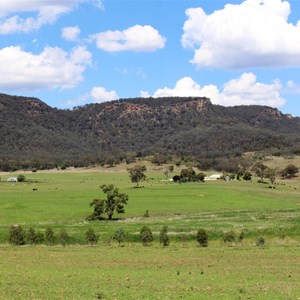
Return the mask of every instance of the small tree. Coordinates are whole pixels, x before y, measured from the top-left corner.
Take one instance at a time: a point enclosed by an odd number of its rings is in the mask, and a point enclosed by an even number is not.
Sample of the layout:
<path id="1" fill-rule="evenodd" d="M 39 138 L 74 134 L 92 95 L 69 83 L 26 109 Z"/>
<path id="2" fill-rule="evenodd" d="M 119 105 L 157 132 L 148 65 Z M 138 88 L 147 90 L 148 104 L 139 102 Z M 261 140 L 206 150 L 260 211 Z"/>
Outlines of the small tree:
<path id="1" fill-rule="evenodd" d="M 287 165 L 283 170 L 282 169 L 280 173 L 283 178 L 289 178 L 293 177 L 299 172 L 299 168 L 297 167 L 293 164 L 291 164 Z"/>
<path id="2" fill-rule="evenodd" d="M 161 244 L 165 247 L 169 246 L 170 242 L 168 235 L 168 227 L 165 225 L 164 225 L 160 232 L 159 238 L 160 242 L 160 244 Z"/>
<path id="3" fill-rule="evenodd" d="M 147 169 L 146 170 L 146 166 L 142 165 L 136 165 L 132 168 L 128 168 L 129 176 L 132 183 L 136 183 L 136 187 L 139 187 L 139 182 L 140 182 L 147 179 L 146 175 L 144 173 Z"/>
<path id="4" fill-rule="evenodd" d="M 140 238 L 144 246 L 146 246 L 153 241 L 153 235 L 151 229 L 146 225 L 144 226 L 143 226 L 140 232 Z"/>
<path id="5" fill-rule="evenodd" d="M 207 232 L 203 229 L 199 229 L 197 233 L 196 238 L 198 242 L 201 247 L 207 247 L 208 245 L 208 237 Z"/>
<path id="6" fill-rule="evenodd" d="M 69 242 L 70 237 L 69 236 L 66 230 L 67 229 L 62 228 L 59 233 L 58 238 L 59 241 L 62 246 L 65 247 Z"/>
<path id="7" fill-rule="evenodd" d="M 98 243 L 99 237 L 95 232 L 93 228 L 89 228 L 86 232 L 85 234 L 85 238 L 88 244 L 89 243 L 91 246 Z"/>
<path id="8" fill-rule="evenodd" d="M 106 199 L 94 199 L 90 204 L 90 206 L 94 208 L 94 212 L 87 218 L 90 220 L 101 220 L 102 218 L 102 214 L 107 214 L 109 220 L 112 220 L 113 215 L 115 212 L 119 214 L 124 213 L 125 211 L 124 206 L 127 204 L 128 200 L 128 195 L 119 193 L 119 189 L 110 183 L 109 185 L 102 185 L 101 187 L 102 191 L 106 194 Z"/>
<path id="9" fill-rule="evenodd" d="M 20 225 L 12 225 L 9 232 L 9 243 L 12 245 L 20 246 L 21 245 L 25 245 L 25 233 Z"/>
<path id="10" fill-rule="evenodd" d="M 45 240 L 47 244 L 52 245 L 53 245 L 55 241 L 55 237 L 53 229 L 50 227 L 48 227 L 45 232 Z"/>
<path id="11" fill-rule="evenodd" d="M 276 169 L 270 168 L 268 168 L 265 172 L 265 177 L 268 178 L 269 178 L 269 180 L 272 186 L 272 188 L 274 188 L 274 184 L 276 179 Z"/>
<path id="12" fill-rule="evenodd" d="M 18 183 L 19 182 L 24 182 L 26 179 L 25 175 L 21 174 L 17 176 Z"/>
<path id="13" fill-rule="evenodd" d="M 250 172 L 245 172 L 243 176 L 243 180 L 246 181 L 250 181 L 252 178 L 252 176 Z"/>
<path id="14" fill-rule="evenodd" d="M 228 231 L 230 232 L 226 232 L 224 235 L 223 240 L 225 243 L 232 243 L 236 241 L 236 234 L 232 231 Z"/>
<path id="15" fill-rule="evenodd" d="M 113 235 L 113 239 L 119 243 L 119 247 L 121 243 L 124 242 L 125 238 L 125 233 L 123 229 L 121 228 L 120 228 L 116 230 Z"/>
<path id="16" fill-rule="evenodd" d="M 34 228 L 30 227 L 27 232 L 26 237 L 27 242 L 32 245 L 37 244 L 37 236 Z"/>
<path id="17" fill-rule="evenodd" d="M 259 162 L 255 164 L 252 169 L 259 178 L 260 176 L 260 180 L 262 183 L 265 176 L 265 171 L 267 170 L 267 166 L 262 163 L 263 162 Z"/>

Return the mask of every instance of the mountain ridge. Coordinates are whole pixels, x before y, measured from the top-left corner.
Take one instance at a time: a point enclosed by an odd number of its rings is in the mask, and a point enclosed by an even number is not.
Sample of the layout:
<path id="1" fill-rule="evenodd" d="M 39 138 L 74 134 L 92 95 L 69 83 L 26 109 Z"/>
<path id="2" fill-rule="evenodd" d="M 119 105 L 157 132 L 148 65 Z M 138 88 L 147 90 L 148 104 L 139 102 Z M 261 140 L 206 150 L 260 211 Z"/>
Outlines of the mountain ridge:
<path id="1" fill-rule="evenodd" d="M 85 164 L 101 162 L 109 157 L 125 158 L 127 152 L 142 157 L 160 153 L 161 155 L 202 157 L 206 158 L 225 157 L 240 155 L 245 152 L 272 149 L 290 149 L 297 148 L 300 144 L 299 132 L 300 128 L 300 118 L 281 113 L 278 109 L 265 106 L 254 105 L 226 107 L 215 105 L 206 97 L 188 97 L 142 98 L 121 99 L 110 102 L 89 104 L 64 110 L 51 107 L 37 98 L 14 96 L 0 94 L 0 139 L 1 161 L 19 164 L 26 162 L 31 166 L 33 161 L 59 165 L 64 161 L 74 164 L 81 163 Z"/>

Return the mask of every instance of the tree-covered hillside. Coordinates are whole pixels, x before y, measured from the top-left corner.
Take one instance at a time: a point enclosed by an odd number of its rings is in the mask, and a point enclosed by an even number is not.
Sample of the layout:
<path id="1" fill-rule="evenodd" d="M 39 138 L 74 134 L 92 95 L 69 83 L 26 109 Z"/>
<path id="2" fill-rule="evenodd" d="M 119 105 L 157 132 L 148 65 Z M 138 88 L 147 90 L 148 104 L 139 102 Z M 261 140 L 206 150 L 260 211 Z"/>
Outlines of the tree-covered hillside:
<path id="1" fill-rule="evenodd" d="M 121 159 L 129 155 L 142 157 L 159 153 L 163 155 L 200 157 L 209 158 L 236 156 L 245 152 L 269 149 L 299 149 L 300 137 L 300 118 L 294 118 L 289 115 L 285 115 L 273 108 L 262 106 L 248 106 L 226 107 L 214 105 L 206 98 L 147 98 L 123 99 L 116 101 L 98 104 L 91 104 L 69 110 L 62 110 L 50 107 L 36 98 L 19 97 L 0 94 L 0 136 L 1 140 L 0 151 L 2 165 L 14 163 L 19 167 L 34 167 L 59 165 L 66 163 L 81 165 L 92 163 L 99 163 L 110 157 Z"/>

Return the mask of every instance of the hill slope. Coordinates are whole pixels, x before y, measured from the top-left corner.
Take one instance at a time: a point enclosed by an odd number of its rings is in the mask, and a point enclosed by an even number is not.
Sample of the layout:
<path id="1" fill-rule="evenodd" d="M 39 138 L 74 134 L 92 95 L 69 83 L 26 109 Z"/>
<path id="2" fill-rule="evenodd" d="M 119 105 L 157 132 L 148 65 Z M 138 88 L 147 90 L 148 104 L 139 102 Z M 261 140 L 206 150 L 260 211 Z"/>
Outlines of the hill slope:
<path id="1" fill-rule="evenodd" d="M 1 140 L 0 149 L 2 161 L 30 161 L 34 160 L 50 163 L 68 160 L 75 162 L 87 162 L 100 161 L 109 155 L 121 156 L 125 153 L 134 151 L 138 156 L 144 156 L 159 153 L 182 156 L 221 157 L 270 148 L 287 148 L 296 147 L 300 142 L 300 118 L 294 118 L 289 115 L 284 115 L 276 109 L 264 106 L 247 106 L 225 107 L 214 105 L 206 98 L 149 98 L 123 99 L 116 101 L 98 104 L 91 104 L 71 110 L 61 110 L 50 107 L 36 98 L 19 97 L 0 94 L 0 136 Z"/>

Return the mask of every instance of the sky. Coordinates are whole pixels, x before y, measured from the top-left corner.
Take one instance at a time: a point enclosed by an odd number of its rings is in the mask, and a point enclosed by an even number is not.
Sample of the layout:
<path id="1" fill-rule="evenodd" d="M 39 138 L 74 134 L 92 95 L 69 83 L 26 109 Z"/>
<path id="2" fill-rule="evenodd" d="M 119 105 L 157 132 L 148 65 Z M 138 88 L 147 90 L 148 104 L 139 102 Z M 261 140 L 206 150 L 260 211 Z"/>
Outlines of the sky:
<path id="1" fill-rule="evenodd" d="M 123 98 L 185 96 L 198 96 L 210 98 L 212 103 L 226 106 L 258 104 L 274 107 L 285 113 L 300 117 L 300 0 L 129 0 L 0 0 L 0 93 L 36 97 L 53 107 L 66 109 L 91 103 L 99 103 Z"/>

